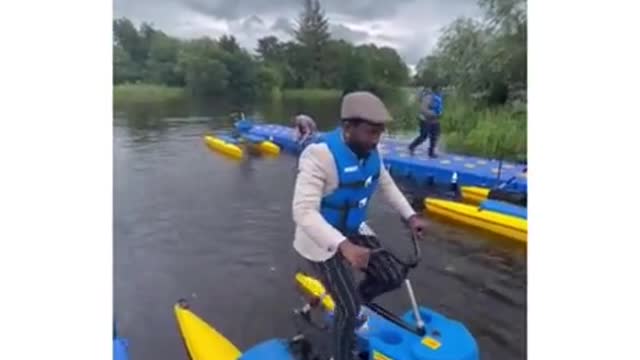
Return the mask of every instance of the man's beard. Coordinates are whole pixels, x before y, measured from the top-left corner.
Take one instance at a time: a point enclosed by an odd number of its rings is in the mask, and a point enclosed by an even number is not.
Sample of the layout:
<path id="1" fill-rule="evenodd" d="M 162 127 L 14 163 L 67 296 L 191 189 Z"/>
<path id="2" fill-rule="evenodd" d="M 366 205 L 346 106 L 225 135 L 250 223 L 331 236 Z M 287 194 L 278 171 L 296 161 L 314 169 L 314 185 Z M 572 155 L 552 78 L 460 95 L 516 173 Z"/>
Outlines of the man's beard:
<path id="1" fill-rule="evenodd" d="M 360 158 L 364 158 L 368 157 L 371 152 L 375 149 L 375 146 L 372 147 L 362 146 L 358 144 L 348 144 L 348 145 L 353 152 Z"/>

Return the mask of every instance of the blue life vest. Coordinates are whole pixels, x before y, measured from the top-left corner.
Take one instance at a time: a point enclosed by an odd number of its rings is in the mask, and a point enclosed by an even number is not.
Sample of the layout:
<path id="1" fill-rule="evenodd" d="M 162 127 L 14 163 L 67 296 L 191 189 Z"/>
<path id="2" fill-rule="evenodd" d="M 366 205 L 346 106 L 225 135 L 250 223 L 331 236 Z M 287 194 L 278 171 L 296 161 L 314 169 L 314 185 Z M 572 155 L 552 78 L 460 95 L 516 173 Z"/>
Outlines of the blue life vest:
<path id="1" fill-rule="evenodd" d="M 431 99 L 431 103 L 429 107 L 437 116 L 441 116 L 443 112 L 443 99 L 441 95 L 435 92 L 430 95 L 432 95 Z"/>
<path id="2" fill-rule="evenodd" d="M 377 150 L 373 150 L 366 159 L 359 160 L 343 140 L 341 128 L 324 135 L 324 139 L 335 160 L 339 183 L 336 189 L 322 199 L 320 211 L 325 220 L 346 236 L 358 233 L 359 227 L 366 219 L 368 204 L 377 187 L 381 168 L 381 161 Z"/>

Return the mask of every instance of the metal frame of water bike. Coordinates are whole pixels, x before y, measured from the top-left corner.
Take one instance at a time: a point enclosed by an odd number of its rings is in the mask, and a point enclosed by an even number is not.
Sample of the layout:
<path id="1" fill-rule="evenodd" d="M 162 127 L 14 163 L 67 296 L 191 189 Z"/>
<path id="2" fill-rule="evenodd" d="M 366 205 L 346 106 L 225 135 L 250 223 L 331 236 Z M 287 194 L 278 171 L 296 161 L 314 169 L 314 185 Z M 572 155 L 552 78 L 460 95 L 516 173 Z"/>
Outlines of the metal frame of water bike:
<path id="1" fill-rule="evenodd" d="M 424 336 L 426 333 L 425 324 L 420 314 L 416 298 L 410 281 L 408 278 L 409 271 L 417 266 L 421 259 L 421 254 L 416 237 L 413 233 L 411 237 L 414 253 L 414 257 L 407 261 L 401 259 L 391 251 L 382 247 L 372 250 L 372 254 L 377 253 L 386 253 L 395 261 L 404 268 L 405 277 L 404 281 L 405 287 L 406 287 L 416 321 L 416 327 L 414 328 L 408 325 L 401 318 L 377 304 L 373 302 L 367 305 L 370 309 L 386 319 L 407 330 L 415 333 L 420 336 Z"/>
<path id="2" fill-rule="evenodd" d="M 401 259 L 391 251 L 382 247 L 376 248 L 371 250 L 371 254 L 382 253 L 386 253 L 396 262 L 403 267 L 404 267 L 403 272 L 405 275 L 404 283 L 410 299 L 413 312 L 416 319 L 416 327 L 409 326 L 406 322 L 396 315 L 374 302 L 365 305 L 382 317 L 395 324 L 403 328 L 420 336 L 424 336 L 426 333 L 425 324 L 421 316 L 411 283 L 408 277 L 409 271 L 417 266 L 421 259 L 421 254 L 416 237 L 413 233 L 411 237 L 414 250 L 414 256 L 407 261 Z M 302 315 L 310 309 L 307 304 L 306 309 L 302 311 Z M 307 322 L 311 320 L 306 317 Z"/>

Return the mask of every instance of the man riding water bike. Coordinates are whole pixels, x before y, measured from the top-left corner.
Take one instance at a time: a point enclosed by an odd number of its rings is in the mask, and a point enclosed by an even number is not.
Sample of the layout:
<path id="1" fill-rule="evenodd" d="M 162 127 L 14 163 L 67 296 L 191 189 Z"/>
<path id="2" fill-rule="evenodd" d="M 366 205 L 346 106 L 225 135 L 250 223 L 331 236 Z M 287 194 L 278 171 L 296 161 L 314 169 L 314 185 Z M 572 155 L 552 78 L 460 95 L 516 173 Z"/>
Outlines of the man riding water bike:
<path id="1" fill-rule="evenodd" d="M 380 247 L 379 241 L 365 222 L 369 200 L 379 188 L 390 205 L 405 219 L 414 234 L 420 235 L 425 227 L 425 220 L 418 216 L 404 197 L 383 165 L 377 146 L 386 124 L 392 120 L 388 110 L 379 98 L 368 92 L 352 92 L 343 97 L 341 108 L 341 127 L 327 134 L 322 142 L 311 144 L 301 153 L 293 199 L 293 217 L 296 224 L 294 247 L 301 256 L 310 262 L 336 303 L 331 350 L 333 360 L 352 360 L 355 341 L 354 331 L 358 325 L 361 305 L 371 302 L 375 297 L 399 287 L 402 283 L 405 275 L 387 253 L 371 253 L 371 249 Z M 357 286 L 351 267 L 362 270 L 366 278 Z"/>

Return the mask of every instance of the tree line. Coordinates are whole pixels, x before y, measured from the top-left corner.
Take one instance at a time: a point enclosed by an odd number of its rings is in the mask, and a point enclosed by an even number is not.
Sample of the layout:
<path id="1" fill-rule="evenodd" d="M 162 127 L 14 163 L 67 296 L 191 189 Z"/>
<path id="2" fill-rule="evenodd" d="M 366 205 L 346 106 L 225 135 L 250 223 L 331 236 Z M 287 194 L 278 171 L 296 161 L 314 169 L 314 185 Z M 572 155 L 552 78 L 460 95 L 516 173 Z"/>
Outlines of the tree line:
<path id="1" fill-rule="evenodd" d="M 526 0 L 477 0 L 484 13 L 481 19 L 459 18 L 444 28 L 434 50 L 418 62 L 416 76 L 410 80 L 407 66 L 395 49 L 368 44 L 357 46 L 346 41 L 332 38 L 329 32 L 328 20 L 321 7 L 319 0 L 304 0 L 304 7 L 299 16 L 290 41 L 283 41 L 274 36 L 267 36 L 258 40 L 254 54 L 240 47 L 232 33 L 215 39 L 208 37 L 186 40 L 172 37 L 144 22 L 138 29 L 129 19 L 121 18 L 113 21 L 113 44 L 114 84 L 141 82 L 186 88 L 196 95 L 228 95 L 249 99 L 283 88 L 325 88 L 342 89 L 371 88 L 382 89 L 407 85 L 422 86 L 441 85 L 458 94 L 476 99 L 487 105 L 501 105 L 513 100 L 526 100 L 527 79 Z"/>
<path id="2" fill-rule="evenodd" d="M 417 68 L 416 84 L 450 86 L 459 94 L 468 95 L 488 105 L 502 105 L 513 100 L 520 100 L 526 103 L 527 75 L 527 27 L 526 0 L 479 0 L 478 4 L 483 11 L 482 19 L 459 18 L 444 28 L 434 51 L 419 61 Z"/>
<path id="3" fill-rule="evenodd" d="M 376 89 L 380 90 L 407 85 L 410 80 L 407 65 L 393 48 L 369 44 L 357 46 L 343 40 L 333 39 L 329 33 L 328 20 L 323 11 L 318 0 L 304 0 L 304 7 L 297 20 L 297 26 L 290 41 L 283 41 L 274 36 L 267 36 L 259 39 L 254 54 L 240 46 L 232 34 L 224 35 L 219 38 L 204 37 L 186 40 L 173 37 L 145 22 L 137 29 L 129 19 L 123 18 L 113 20 L 114 41 L 113 46 L 114 84 L 135 83 L 147 83 L 187 88 L 193 95 L 212 96 L 229 96 L 239 99 L 250 100 L 262 95 L 269 95 L 274 89 L 289 88 Z"/>

